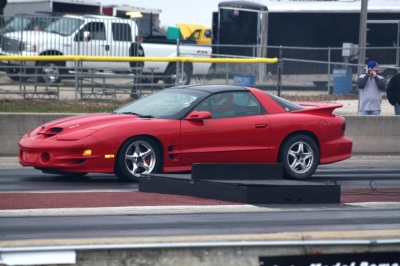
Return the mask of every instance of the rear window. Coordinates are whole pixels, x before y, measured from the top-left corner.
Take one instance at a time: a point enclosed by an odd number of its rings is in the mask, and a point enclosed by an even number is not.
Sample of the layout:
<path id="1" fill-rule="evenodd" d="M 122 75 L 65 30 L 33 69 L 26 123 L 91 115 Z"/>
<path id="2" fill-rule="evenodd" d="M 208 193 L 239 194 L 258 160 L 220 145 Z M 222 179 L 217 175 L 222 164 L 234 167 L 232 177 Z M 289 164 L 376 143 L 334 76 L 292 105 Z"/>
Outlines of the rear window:
<path id="1" fill-rule="evenodd" d="M 112 23 L 112 30 L 113 40 L 115 41 L 119 41 L 132 42 L 131 26 L 129 24 L 125 23 Z"/>
<path id="2" fill-rule="evenodd" d="M 267 92 L 266 93 L 273 99 L 283 108 L 288 112 L 292 112 L 293 111 L 305 109 L 305 107 L 304 107 L 292 102 Z"/>

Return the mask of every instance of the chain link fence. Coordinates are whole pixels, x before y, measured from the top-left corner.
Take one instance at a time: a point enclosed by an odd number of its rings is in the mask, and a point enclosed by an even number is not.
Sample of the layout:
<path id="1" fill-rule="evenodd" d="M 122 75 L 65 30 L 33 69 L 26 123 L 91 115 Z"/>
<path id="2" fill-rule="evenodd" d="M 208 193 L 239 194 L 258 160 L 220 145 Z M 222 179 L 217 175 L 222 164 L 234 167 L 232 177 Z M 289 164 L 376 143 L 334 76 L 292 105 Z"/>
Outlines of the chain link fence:
<path id="1" fill-rule="evenodd" d="M 34 55 L 73 55 L 111 57 L 103 60 L 74 62 L 46 61 L 1 60 L 0 73 L 0 99 L 43 99 L 65 101 L 83 101 L 90 100 L 121 101 L 129 98 L 133 87 L 139 98 L 169 86 L 185 84 L 233 84 L 257 87 L 294 100 L 307 99 L 317 101 L 332 101 L 344 104 L 343 113 L 356 115 L 358 111 L 358 90 L 355 85 L 357 77 L 364 69 L 364 65 L 357 65 L 358 55 L 362 48 L 351 45 L 346 48 L 279 47 L 247 45 L 222 45 L 200 46 L 184 42 L 158 44 L 161 49 L 169 49 L 169 56 L 208 58 L 208 50 L 212 52 L 212 58 L 280 58 L 279 64 L 262 64 L 258 63 L 238 64 L 233 61 L 224 63 L 198 62 L 173 62 L 167 58 L 157 61 L 144 61 L 144 67 L 134 73 L 128 62 L 113 61 L 112 57 L 128 57 L 130 46 L 134 38 L 135 31 L 122 24 L 118 18 L 114 19 L 110 18 L 107 25 L 100 19 L 94 19 L 84 24 L 71 17 L 62 17 L 49 14 L 37 14 L 10 17 L 4 16 L 5 26 L 0 30 L 1 54 L 25 56 Z M 374 60 L 380 63 L 380 74 L 388 81 L 395 74 L 399 72 L 399 47 L 365 48 L 367 61 Z M 382 115 L 394 115 L 393 107 L 388 104 L 383 92 Z M 53 48 L 39 51 L 38 43 Z M 68 48 L 62 53 L 54 48 L 60 45 Z M 144 42 L 146 56 L 154 56 L 147 50 Z M 58 36 L 50 39 L 51 34 Z M 111 31 L 105 30 L 109 26 Z"/>

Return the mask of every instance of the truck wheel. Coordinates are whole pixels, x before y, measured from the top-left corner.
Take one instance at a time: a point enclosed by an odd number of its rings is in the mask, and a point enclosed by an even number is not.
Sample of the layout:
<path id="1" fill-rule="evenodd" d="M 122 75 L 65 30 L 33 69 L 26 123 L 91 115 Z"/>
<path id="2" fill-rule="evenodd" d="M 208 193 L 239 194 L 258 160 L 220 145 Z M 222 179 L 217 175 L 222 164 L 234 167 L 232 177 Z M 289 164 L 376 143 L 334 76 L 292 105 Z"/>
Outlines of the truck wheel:
<path id="1" fill-rule="evenodd" d="M 60 62 L 41 61 L 36 64 L 36 77 L 38 82 L 45 83 L 57 83 L 61 81 L 61 79 L 60 75 L 61 71 L 60 67 L 62 67 L 64 63 Z"/>
<path id="2" fill-rule="evenodd" d="M 8 68 L 9 67 L 5 68 L 5 72 L 7 73 L 9 78 L 14 81 L 25 81 L 29 78 L 26 76 L 19 76 L 20 70 L 20 68 L 18 67 L 14 67 Z"/>
<path id="3" fill-rule="evenodd" d="M 176 65 L 175 63 L 168 66 L 165 72 L 165 75 L 166 77 L 164 81 L 165 84 L 176 84 L 177 71 L 176 70 Z M 191 68 L 189 65 L 184 65 L 184 67 L 183 76 L 180 78 L 179 85 L 189 85 L 191 80 L 192 73 Z"/>

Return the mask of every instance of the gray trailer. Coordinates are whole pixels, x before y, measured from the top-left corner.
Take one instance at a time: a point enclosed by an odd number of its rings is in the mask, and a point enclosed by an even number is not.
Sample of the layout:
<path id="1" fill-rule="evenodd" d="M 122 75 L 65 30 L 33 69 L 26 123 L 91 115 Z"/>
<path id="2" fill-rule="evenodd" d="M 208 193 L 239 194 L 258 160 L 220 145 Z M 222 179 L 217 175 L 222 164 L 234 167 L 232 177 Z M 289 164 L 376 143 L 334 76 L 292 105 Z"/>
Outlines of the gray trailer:
<path id="1" fill-rule="evenodd" d="M 18 13 L 23 13 L 28 11 L 33 13 L 37 11 L 41 11 L 59 13 L 73 13 L 102 14 L 102 4 L 99 2 L 87 0 L 78 1 L 70 0 L 9 0 L 4 10 L 4 16 L 12 16 Z"/>

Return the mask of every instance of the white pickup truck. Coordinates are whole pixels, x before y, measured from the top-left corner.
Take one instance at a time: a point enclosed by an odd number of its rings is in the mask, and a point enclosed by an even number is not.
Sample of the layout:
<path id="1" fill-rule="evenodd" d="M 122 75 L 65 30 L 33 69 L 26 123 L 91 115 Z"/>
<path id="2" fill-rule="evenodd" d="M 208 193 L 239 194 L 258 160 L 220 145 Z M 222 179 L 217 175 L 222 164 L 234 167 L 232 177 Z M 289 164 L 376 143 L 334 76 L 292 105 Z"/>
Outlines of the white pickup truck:
<path id="1" fill-rule="evenodd" d="M 129 56 L 129 48 L 138 32 L 137 26 L 134 20 L 97 15 L 66 15 L 51 24 L 43 31 L 33 31 L 11 32 L 4 35 L 1 47 L 3 55 L 39 56 L 44 55 L 73 55 L 96 56 Z M 59 82 L 63 75 L 74 69 L 75 63 L 71 61 L 63 62 L 56 61 L 52 62 L 46 61 L 26 61 L 26 73 L 36 73 L 40 82 Z M 156 82 L 158 76 L 167 77 L 168 83 L 175 83 L 176 71 L 176 62 L 144 62 L 143 74 L 152 74 Z M 146 57 L 177 57 L 177 44 L 142 43 Z M 116 72 L 125 72 L 131 70 L 128 62 L 100 62 L 82 61 L 82 69 L 104 69 Z M 211 64 L 203 63 L 184 63 L 182 84 L 189 84 L 192 76 L 199 75 L 206 75 Z M 211 47 L 198 46 L 180 46 L 179 53 L 186 56 L 201 57 L 211 57 Z M 22 79 L 17 75 L 21 69 L 19 61 L 2 61 L 9 65 L 6 70 L 12 80 L 18 80 Z M 28 75 L 22 78 L 27 79 Z"/>

